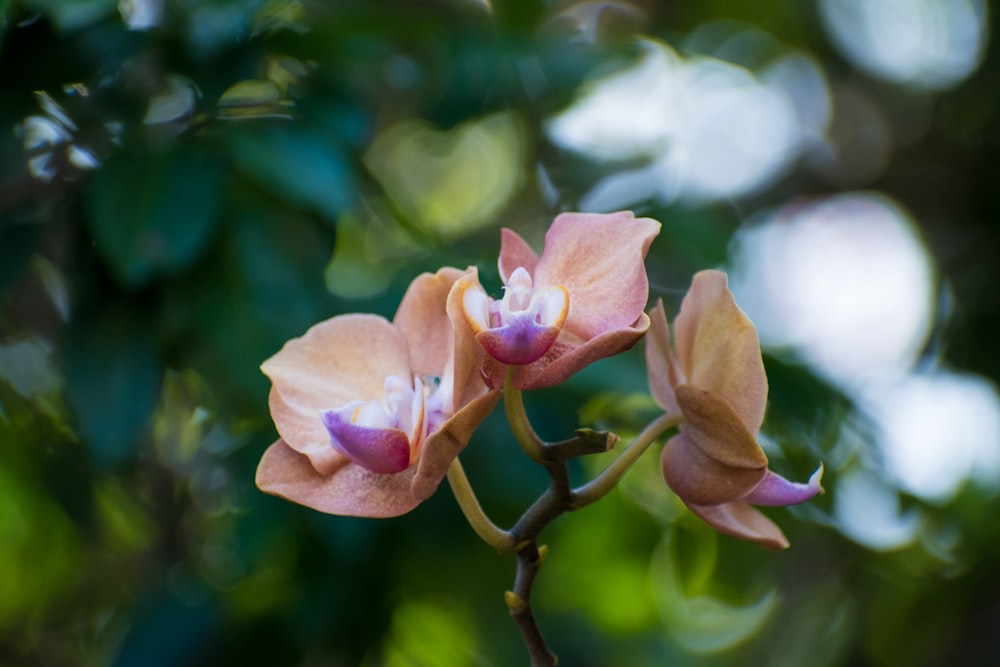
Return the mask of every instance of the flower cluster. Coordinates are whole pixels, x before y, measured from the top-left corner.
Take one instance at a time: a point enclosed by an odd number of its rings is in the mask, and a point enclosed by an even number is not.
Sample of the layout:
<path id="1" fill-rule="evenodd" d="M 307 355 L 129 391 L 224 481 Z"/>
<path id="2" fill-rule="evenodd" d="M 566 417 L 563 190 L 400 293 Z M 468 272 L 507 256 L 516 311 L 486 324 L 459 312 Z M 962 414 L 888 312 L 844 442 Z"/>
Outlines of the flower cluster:
<path id="1" fill-rule="evenodd" d="M 776 549 L 786 548 L 789 543 L 779 528 L 751 505 L 786 505 L 804 502 L 820 492 L 821 466 L 806 484 L 791 483 L 768 469 L 768 459 L 756 440 L 764 416 L 768 386 L 756 330 L 745 314 L 736 305 L 725 274 L 718 271 L 702 271 L 695 275 L 674 324 L 674 347 L 670 346 L 670 335 L 662 301 L 654 307 L 646 357 L 651 393 L 661 408 L 684 416 L 678 433 L 665 444 L 661 458 L 664 480 L 691 510 L 717 530 Z"/>
<path id="2" fill-rule="evenodd" d="M 518 392 L 557 385 L 595 361 L 627 350 L 648 332 L 646 358 L 652 395 L 679 428 L 662 449 L 665 482 L 693 512 L 718 530 L 774 548 L 788 546 L 783 533 L 751 505 L 800 503 L 820 491 L 818 472 L 807 484 L 793 484 L 768 469 L 768 461 L 756 440 L 766 405 L 767 382 L 754 327 L 735 305 L 724 274 L 712 270 L 697 274 L 673 327 L 673 346 L 662 302 L 646 313 L 649 289 L 644 260 L 661 224 L 620 211 L 612 214 L 565 213 L 554 219 L 539 256 L 519 234 L 504 228 L 498 264 L 504 292 L 496 299 L 482 286 L 476 269 L 447 268 L 417 277 L 406 292 L 392 321 L 374 315 L 344 314 L 319 323 L 263 363 L 262 370 L 272 382 L 268 405 L 280 438 L 264 453 L 256 477 L 260 489 L 327 513 L 386 518 L 408 512 L 434 492 L 476 430 L 501 399 L 501 391 Z"/>

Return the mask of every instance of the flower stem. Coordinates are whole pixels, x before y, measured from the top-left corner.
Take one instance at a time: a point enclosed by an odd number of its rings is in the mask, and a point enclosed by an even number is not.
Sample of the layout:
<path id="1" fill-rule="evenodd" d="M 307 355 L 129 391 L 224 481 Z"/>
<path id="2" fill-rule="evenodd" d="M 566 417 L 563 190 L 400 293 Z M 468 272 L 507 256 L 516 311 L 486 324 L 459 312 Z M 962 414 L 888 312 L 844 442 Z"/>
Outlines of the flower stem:
<path id="1" fill-rule="evenodd" d="M 517 569 L 513 591 L 507 591 L 504 597 L 510 614 L 521 634 L 529 653 L 532 667 L 556 667 L 558 659 L 548 646 L 533 615 L 530 604 L 530 595 L 534 580 L 547 551 L 545 546 L 539 548 L 533 539 L 528 545 L 517 553 Z"/>
<path id="2" fill-rule="evenodd" d="M 580 487 L 573 492 L 572 503 L 572 509 L 579 509 L 594 502 L 608 494 L 620 481 L 623 476 L 647 449 L 652 442 L 666 431 L 680 424 L 683 418 L 680 414 L 666 414 L 659 417 L 649 424 L 619 455 L 608 467 L 589 482 Z"/>
<path id="3" fill-rule="evenodd" d="M 554 667 L 558 660 L 545 641 L 530 606 L 530 595 L 537 572 L 547 551 L 546 547 L 538 548 L 537 539 L 541 531 L 560 514 L 587 506 L 610 492 L 655 439 L 682 421 L 681 415 L 662 415 L 649 424 L 598 476 L 576 490 L 570 486 L 567 462 L 571 458 L 608 451 L 615 445 L 617 435 L 580 428 L 572 439 L 549 444 L 538 436 L 527 418 L 521 390 L 513 386 L 513 373 L 508 369 L 503 390 L 505 409 L 513 434 L 529 457 L 544 467 L 550 478 L 550 486 L 521 516 L 509 531 L 502 530 L 487 517 L 473 491 L 462 466 L 457 457 L 450 465 L 447 476 L 454 495 L 466 518 L 478 536 L 501 553 L 517 553 L 517 569 L 513 590 L 505 592 L 505 601 L 511 616 L 520 632 L 530 656 L 532 667 Z"/>
<path id="4" fill-rule="evenodd" d="M 470 484 L 463 467 L 457 456 L 449 466 L 447 477 L 453 493 L 465 517 L 475 532 L 482 540 L 502 553 L 511 553 L 517 550 L 518 545 L 510 532 L 502 530 L 487 517 L 480 504 Z"/>
<path id="5" fill-rule="evenodd" d="M 536 434 L 526 414 L 521 390 L 513 386 L 513 366 L 508 366 L 503 389 L 503 397 L 505 409 L 510 426 L 516 438 L 528 456 L 537 462 L 544 464 L 546 443 Z"/>

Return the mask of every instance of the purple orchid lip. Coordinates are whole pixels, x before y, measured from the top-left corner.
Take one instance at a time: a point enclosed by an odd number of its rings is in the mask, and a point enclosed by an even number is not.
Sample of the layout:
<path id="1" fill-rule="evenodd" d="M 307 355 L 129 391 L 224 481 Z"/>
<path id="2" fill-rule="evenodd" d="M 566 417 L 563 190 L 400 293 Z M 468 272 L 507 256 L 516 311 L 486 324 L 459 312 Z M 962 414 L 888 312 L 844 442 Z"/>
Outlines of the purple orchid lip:
<path id="1" fill-rule="evenodd" d="M 788 481 L 783 477 L 769 470 L 758 486 L 743 499 L 747 502 L 757 505 L 766 506 L 783 506 L 804 503 L 823 491 L 821 484 L 824 467 L 821 463 L 819 467 L 811 476 L 806 484 Z"/>
<path id="2" fill-rule="evenodd" d="M 322 413 L 322 421 L 330 435 L 332 446 L 357 464 L 375 473 L 384 474 L 398 473 L 406 469 L 410 463 L 411 447 L 407 434 L 396 428 L 365 426 L 355 424 L 351 418 L 357 409 L 353 404 L 339 410 L 327 410 Z"/>
<path id="3" fill-rule="evenodd" d="M 537 290 L 532 288 L 532 278 L 524 268 L 517 268 L 505 286 L 506 293 L 502 300 L 491 300 L 477 281 L 463 285 L 461 299 L 463 311 L 477 341 L 491 357 L 504 364 L 525 365 L 535 362 L 546 354 L 558 337 L 569 311 L 569 294 L 565 287 L 559 286 Z"/>
<path id="4" fill-rule="evenodd" d="M 488 354 L 502 363 L 513 365 L 526 365 L 539 359 L 551 348 L 558 336 L 561 329 L 557 327 L 543 326 L 535 322 L 530 317 L 519 317 L 501 327 L 489 329 L 476 334 L 476 340 L 481 344 Z"/>

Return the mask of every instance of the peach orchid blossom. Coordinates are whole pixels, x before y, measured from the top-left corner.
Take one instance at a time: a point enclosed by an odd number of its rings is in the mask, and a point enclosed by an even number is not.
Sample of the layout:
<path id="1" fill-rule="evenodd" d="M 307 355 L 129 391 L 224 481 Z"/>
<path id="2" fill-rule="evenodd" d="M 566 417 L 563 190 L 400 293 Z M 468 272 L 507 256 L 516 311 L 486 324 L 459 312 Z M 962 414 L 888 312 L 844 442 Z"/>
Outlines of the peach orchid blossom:
<path id="1" fill-rule="evenodd" d="M 327 513 L 372 517 L 388 517 L 405 513 L 432 494 L 476 428 L 499 401 L 499 391 L 489 391 L 479 375 L 483 354 L 465 328 L 454 328 L 445 308 L 450 289 L 465 273 L 455 268 L 443 268 L 435 274 L 421 274 L 409 287 L 392 322 L 374 315 L 354 314 L 337 316 L 311 327 L 302 337 L 292 340 L 260 367 L 273 383 L 268 404 L 280 439 L 265 452 L 257 471 L 256 483 L 262 490 Z"/>
<path id="2" fill-rule="evenodd" d="M 488 355 L 483 374 L 494 384 L 501 380 L 504 365 L 516 366 L 513 383 L 520 390 L 557 385 L 592 362 L 627 350 L 646 332 L 650 318 L 643 312 L 648 298 L 648 281 L 643 263 L 651 242 L 660 231 L 660 223 L 650 218 L 637 218 L 629 211 L 606 214 L 566 213 L 557 216 L 546 234 L 543 252 L 539 257 L 522 237 L 510 229 L 503 229 L 498 268 L 505 287 L 503 299 L 490 299 L 474 273 L 463 277 L 456 286 L 455 302 Z"/>
<path id="3" fill-rule="evenodd" d="M 768 469 L 767 457 L 756 440 L 765 412 L 768 387 L 756 330 L 747 316 L 736 305 L 724 272 L 710 270 L 696 273 L 673 326 L 674 348 L 670 347 L 670 333 L 661 300 L 651 312 L 651 325 L 646 346 L 646 359 L 652 396 L 669 413 L 681 412 L 684 422 L 663 449 L 661 461 L 665 482 L 694 513 L 719 531 L 777 550 L 790 546 L 780 528 L 750 505 L 786 505 L 804 502 L 821 492 L 822 465 L 806 484 L 792 483 Z"/>

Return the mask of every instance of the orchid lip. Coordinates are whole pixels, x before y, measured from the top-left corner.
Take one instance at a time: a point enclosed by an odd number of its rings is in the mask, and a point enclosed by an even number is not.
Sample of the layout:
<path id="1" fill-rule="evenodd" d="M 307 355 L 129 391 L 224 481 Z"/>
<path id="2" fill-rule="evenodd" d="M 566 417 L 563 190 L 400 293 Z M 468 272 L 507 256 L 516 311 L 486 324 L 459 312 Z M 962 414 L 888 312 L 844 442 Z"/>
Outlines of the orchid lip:
<path id="1" fill-rule="evenodd" d="M 352 401 L 338 409 L 325 410 L 320 414 L 333 448 L 360 466 L 375 473 L 390 474 L 405 470 L 417 459 L 431 427 L 438 428 L 446 419 L 447 397 L 439 390 L 440 382 L 436 376 L 417 377 L 410 383 L 391 375 L 385 382 L 385 401 Z"/>
<path id="2" fill-rule="evenodd" d="M 478 341 L 490 356 L 505 364 L 526 365 L 538 360 L 547 353 L 558 337 L 569 311 L 569 291 L 563 286 L 533 288 L 531 275 L 522 267 L 518 267 L 510 275 L 506 283 L 504 297 L 499 300 L 490 299 L 479 284 L 469 284 L 464 288 L 461 301 L 464 314 Z"/>
<path id="3" fill-rule="evenodd" d="M 821 484 L 824 467 L 821 463 L 805 484 L 792 482 L 769 470 L 767 474 L 752 492 L 743 499 L 752 504 L 766 506 L 782 506 L 803 503 L 824 491 Z"/>
<path id="4" fill-rule="evenodd" d="M 506 325 L 478 333 L 476 339 L 490 355 L 502 363 L 513 365 L 526 365 L 538 360 L 550 349 L 558 336 L 560 329 L 553 327 L 544 327 L 526 318 L 519 318 Z"/>
<path id="5" fill-rule="evenodd" d="M 332 446 L 340 452 L 362 467 L 376 473 L 389 474 L 400 472 L 408 467 L 410 462 L 410 443 L 406 433 L 396 428 L 359 425 L 353 421 L 360 411 L 362 406 L 349 406 L 340 410 L 327 410 L 322 413 L 322 420 L 330 435 Z"/>

